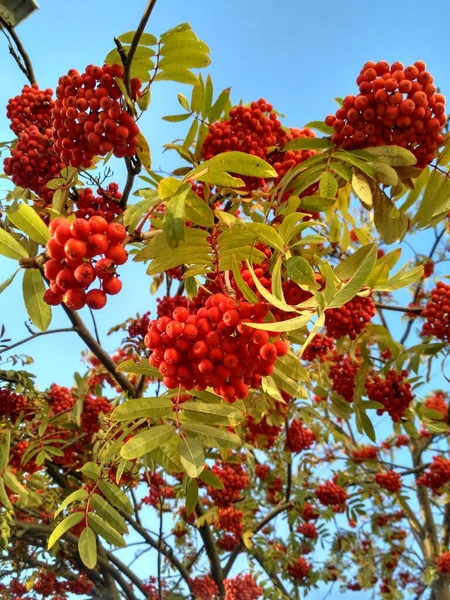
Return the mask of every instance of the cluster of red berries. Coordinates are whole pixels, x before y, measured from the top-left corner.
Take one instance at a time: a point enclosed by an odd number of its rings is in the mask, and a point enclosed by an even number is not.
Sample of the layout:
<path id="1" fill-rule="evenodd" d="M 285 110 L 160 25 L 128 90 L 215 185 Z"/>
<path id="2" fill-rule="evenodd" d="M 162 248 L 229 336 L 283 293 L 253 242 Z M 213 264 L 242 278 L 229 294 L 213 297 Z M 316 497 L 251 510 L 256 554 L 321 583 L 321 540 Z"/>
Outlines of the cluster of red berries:
<path id="1" fill-rule="evenodd" d="M 225 594 L 225 600 L 257 600 L 263 593 L 262 587 L 258 586 L 251 574 L 247 574 L 245 575 L 238 575 L 234 578 L 224 580 Z"/>
<path id="2" fill-rule="evenodd" d="M 190 587 L 191 591 L 195 598 L 199 600 L 214 600 L 219 597 L 219 589 L 217 585 L 213 579 L 209 575 L 205 575 L 190 579 Z"/>
<path id="3" fill-rule="evenodd" d="M 356 297 L 339 308 L 330 309 L 326 311 L 325 323 L 327 336 L 338 339 L 346 335 L 352 340 L 356 339 L 357 335 L 364 329 L 376 313 L 376 307 L 371 297 Z"/>
<path id="4" fill-rule="evenodd" d="M 44 293 L 44 300 L 51 305 L 58 305 L 63 302 L 71 309 L 78 310 L 87 304 L 92 309 L 102 309 L 108 300 L 106 294 L 116 294 L 120 292 L 123 283 L 115 275 L 116 266 L 124 264 L 129 256 L 122 244 L 126 236 L 126 229 L 119 223 L 108 223 L 103 217 L 95 216 L 87 220 L 78 218 L 71 222 L 60 216 L 50 223 L 51 238 L 46 244 L 47 252 L 51 259 L 44 264 L 44 274 L 50 282 L 50 288 Z M 102 289 L 87 290 L 97 277 L 101 280 Z M 104 258 L 97 259 L 96 263 L 92 265 L 92 259 L 103 254 Z"/>
<path id="5" fill-rule="evenodd" d="M 53 383 L 47 393 L 48 398 L 51 410 L 51 415 L 57 415 L 72 410 L 75 402 L 75 399 L 70 390 L 66 387 L 60 386 L 54 383 Z"/>
<path id="6" fill-rule="evenodd" d="M 441 281 L 437 283 L 436 287 L 431 292 L 431 296 L 429 301 L 422 312 L 422 316 L 426 319 L 422 329 L 422 335 L 427 336 L 434 336 L 441 340 L 450 341 L 450 286 Z"/>
<path id="7" fill-rule="evenodd" d="M 426 399 L 424 403 L 424 406 L 429 409 L 439 412 L 446 418 L 448 414 L 448 404 L 446 400 L 446 395 L 442 392 L 436 392 L 434 395 Z"/>
<path id="8" fill-rule="evenodd" d="M 56 94 L 55 108 L 53 109 L 54 123 L 54 147 L 62 161 L 73 166 L 86 168 L 92 165 L 95 156 L 104 156 L 111 151 L 117 157 L 134 156 L 137 150 L 139 129 L 133 117 L 123 106 L 123 94 L 115 78 L 123 79 L 123 67 L 119 65 L 106 65 L 102 67 L 89 65 L 81 75 L 77 70 L 72 69 L 65 75 L 59 78 Z M 135 98 L 141 86 L 141 81 L 135 77 L 131 82 L 132 91 Z"/>
<path id="9" fill-rule="evenodd" d="M 320 503 L 325 506 L 331 506 L 335 512 L 340 512 L 345 509 L 345 505 L 348 498 L 347 492 L 340 486 L 331 479 L 316 487 L 315 494 Z"/>
<path id="10" fill-rule="evenodd" d="M 243 521 L 244 513 L 232 506 L 219 508 L 218 517 L 214 522 L 215 528 L 232 533 L 237 538 L 239 538 L 243 530 Z"/>
<path id="11" fill-rule="evenodd" d="M 320 334 L 316 334 L 316 335 L 306 348 L 303 353 L 302 358 L 307 361 L 311 362 L 318 359 L 322 362 L 326 361 L 326 356 L 328 352 L 334 350 L 334 340 L 331 338 Z"/>
<path id="12" fill-rule="evenodd" d="M 241 492 L 248 486 L 249 480 L 241 463 L 225 463 L 221 462 L 214 465 L 211 470 L 222 482 L 225 487 L 221 490 L 208 486 L 207 491 L 216 506 L 224 508 L 241 499 Z"/>
<path id="13" fill-rule="evenodd" d="M 297 453 L 310 448 L 316 440 L 314 432 L 306 427 L 303 421 L 294 418 L 287 429 L 286 440 L 286 447 L 290 452 Z"/>
<path id="14" fill-rule="evenodd" d="M 226 533 L 217 538 L 217 547 L 226 552 L 230 552 L 234 550 L 238 544 L 239 540 L 235 535 Z"/>
<path id="15" fill-rule="evenodd" d="M 169 389 L 182 388 L 188 390 L 193 388 L 202 389 L 210 386 L 228 402 L 233 402 L 238 398 L 243 399 L 248 395 L 249 387 L 258 388 L 261 383 L 261 377 L 272 373 L 274 364 L 278 356 L 283 356 L 289 350 L 286 342 L 279 340 L 273 343 L 269 341 L 270 335 L 267 331 L 259 331 L 249 327 L 248 322 L 261 323 L 268 312 L 267 306 L 263 304 L 252 305 L 247 302 L 237 302 L 232 298 L 223 294 L 215 294 L 207 299 L 203 307 L 193 312 L 184 307 L 178 307 L 172 312 L 172 317 L 162 317 L 151 322 L 145 341 L 146 346 L 153 351 L 149 359 L 150 364 L 158 368 L 163 378 L 164 385 Z"/>
<path id="16" fill-rule="evenodd" d="M 144 338 L 147 333 L 150 322 L 150 311 L 148 311 L 141 316 L 139 316 L 131 321 L 127 328 L 128 335 L 132 338 Z"/>
<path id="17" fill-rule="evenodd" d="M 273 106 L 263 99 L 259 99 L 248 106 L 241 105 L 233 107 L 229 113 L 229 118 L 210 125 L 208 133 L 203 143 L 202 154 L 204 159 L 208 160 L 221 153 L 231 151 L 239 151 L 263 158 L 273 165 L 279 176 L 283 176 L 286 172 L 313 155 L 313 151 L 307 150 L 280 152 L 281 148 L 290 140 L 300 137 L 316 137 L 310 129 L 291 129 L 288 133 L 282 125 L 276 114 L 273 110 Z M 266 180 L 253 177 L 243 177 L 248 190 L 264 186 Z"/>
<path id="18" fill-rule="evenodd" d="M 428 470 L 424 472 L 422 476 L 417 479 L 417 484 L 424 486 L 432 490 L 435 495 L 440 495 L 444 492 L 443 488 L 450 482 L 450 460 L 438 455 L 432 458 L 432 462 Z"/>
<path id="19" fill-rule="evenodd" d="M 142 503 L 153 507 L 159 509 L 163 506 L 165 500 L 171 499 L 175 498 L 175 492 L 172 486 L 171 487 L 162 476 L 155 472 L 151 472 L 141 480 L 149 485 L 149 494 L 141 500 Z"/>
<path id="20" fill-rule="evenodd" d="M 113 408 L 110 401 L 106 398 L 101 396 L 88 395 L 84 398 L 83 405 L 83 409 L 81 419 L 81 427 L 84 433 L 92 434 L 98 432 L 100 429 L 100 414 L 109 414 Z"/>
<path id="21" fill-rule="evenodd" d="M 436 558 L 436 567 L 438 572 L 446 575 L 450 574 L 450 551 L 447 551 L 437 557 Z"/>
<path id="22" fill-rule="evenodd" d="M 293 564 L 288 564 L 287 569 L 289 575 L 293 578 L 299 581 L 303 580 L 303 579 L 307 578 L 310 571 L 311 565 L 302 557 L 298 557 Z"/>
<path id="23" fill-rule="evenodd" d="M 314 523 L 307 522 L 303 523 L 302 523 L 297 526 L 296 531 L 304 536 L 309 539 L 315 540 L 318 536 L 318 532 L 316 527 Z"/>
<path id="24" fill-rule="evenodd" d="M 98 188 L 95 195 L 92 189 L 88 187 L 86 188 L 77 189 L 77 195 L 75 201 L 77 208 L 74 215 L 78 218 L 89 218 L 93 216 L 102 216 L 108 223 L 114 220 L 118 215 L 122 214 L 123 210 L 120 205 L 122 195 L 119 191 L 119 187 L 117 183 L 110 183 L 105 190 Z"/>
<path id="25" fill-rule="evenodd" d="M 282 430 L 282 427 L 270 424 L 269 425 L 267 414 L 261 420 L 257 421 L 255 419 L 252 415 L 247 415 L 244 428 L 245 427 L 246 441 L 254 446 L 266 449 L 270 449 L 275 443 L 278 436 Z"/>
<path id="26" fill-rule="evenodd" d="M 303 505 L 301 512 L 301 516 L 304 521 L 308 522 L 317 520 L 320 516 L 320 514 L 318 510 L 311 504 L 307 502 Z"/>
<path id="27" fill-rule="evenodd" d="M 396 472 L 391 470 L 391 471 L 377 473 L 375 476 L 375 480 L 378 485 L 382 488 L 392 493 L 400 492 L 402 486 L 401 479 L 401 475 Z"/>
<path id="28" fill-rule="evenodd" d="M 255 476 L 263 481 L 267 479 L 268 476 L 270 471 L 270 467 L 268 465 L 262 464 L 257 464 L 255 467 Z"/>
<path id="29" fill-rule="evenodd" d="M 336 354 L 331 360 L 331 365 L 329 371 L 329 376 L 332 382 L 332 390 L 342 396 L 347 402 L 351 403 L 354 399 L 355 387 L 355 378 L 358 372 L 360 365 L 349 356 Z"/>
<path id="30" fill-rule="evenodd" d="M 394 422 L 397 422 L 401 420 L 413 399 L 413 394 L 411 390 L 411 384 L 404 381 L 408 376 L 408 371 L 404 370 L 400 372 L 390 369 L 384 378 L 380 375 L 375 375 L 367 378 L 365 384 L 366 391 L 369 400 L 378 402 L 382 404 L 384 408 L 376 410 L 378 415 L 388 412 Z"/>
<path id="31" fill-rule="evenodd" d="M 178 295 L 172 296 L 165 296 L 161 298 L 157 298 L 157 315 L 159 318 L 165 316 L 171 316 L 174 310 L 180 306 L 183 307 L 188 307 L 188 300 L 186 296 Z"/>
<path id="32" fill-rule="evenodd" d="M 8 389 L 0 389 L 0 417 L 5 416 L 13 418 L 17 417 L 22 411 L 26 411 L 28 407 L 28 403 L 24 395 L 15 393 Z"/>
<path id="33" fill-rule="evenodd" d="M 143 584 L 143 588 L 145 592 L 146 596 L 146 600 L 167 600 L 167 594 L 168 594 L 166 581 L 164 580 L 159 581 L 157 577 L 151 575 Z"/>
<path id="34" fill-rule="evenodd" d="M 442 130 L 447 120 L 445 112 L 445 97 L 436 91 L 432 76 L 426 69 L 425 62 L 419 61 L 406 67 L 400 62 L 389 63 L 385 61 L 368 62 L 364 65 L 356 81 L 360 92 L 357 96 L 349 95 L 344 98 L 343 105 L 335 114 L 327 117 L 325 122 L 334 128 L 335 132 L 330 139 L 337 146 L 349 150 L 381 145 L 397 145 L 412 151 L 416 157 L 418 167 L 423 168 L 433 160 L 436 150 L 443 140 Z"/>
<path id="35" fill-rule="evenodd" d="M 359 448 L 352 450 L 351 454 L 351 458 L 353 462 L 360 463 L 364 462 L 377 459 L 379 451 L 376 446 L 366 445 L 368 446 L 363 446 Z"/>
<path id="36" fill-rule="evenodd" d="M 30 86 L 25 84 L 20 95 L 8 100 L 6 116 L 11 120 L 10 129 L 16 134 L 26 131 L 29 127 L 33 125 L 37 126 L 41 131 L 52 127 L 52 117 L 51 112 L 54 107 L 53 94 L 53 90 L 49 89 L 44 90 L 40 90 L 38 85 L 35 83 Z"/>

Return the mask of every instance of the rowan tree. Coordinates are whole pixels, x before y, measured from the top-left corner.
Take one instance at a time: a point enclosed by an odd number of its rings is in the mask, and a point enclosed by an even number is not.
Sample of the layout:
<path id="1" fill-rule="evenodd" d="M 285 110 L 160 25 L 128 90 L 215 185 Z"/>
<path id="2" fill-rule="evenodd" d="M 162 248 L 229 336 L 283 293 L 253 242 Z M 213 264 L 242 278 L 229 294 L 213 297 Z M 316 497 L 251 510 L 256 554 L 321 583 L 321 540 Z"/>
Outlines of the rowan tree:
<path id="1" fill-rule="evenodd" d="M 26 340 L 2 340 L 1 352 L 10 361 L 0 373 L 0 490 L 2 551 L 0 597 L 31 600 L 68 598 L 241 600 L 303 598 L 314 588 L 365 590 L 383 600 L 429 597 L 435 600 L 450 599 L 449 398 L 444 388 L 450 326 L 447 225 L 450 206 L 449 149 L 444 98 L 424 63 L 366 62 L 334 115 L 317 115 L 319 120 L 290 129 L 268 99 L 247 99 L 238 105 L 229 87 L 217 94 L 205 70 L 210 63 L 208 47 L 185 22 L 157 37 L 145 31 L 156 1 L 149 2 L 135 31 L 114 37 L 115 48 L 104 58 L 96 55 L 82 73 L 69 66 L 50 90 L 38 86 L 29 58 L 13 27 L 1 16 L 1 26 L 10 41 L 13 57 L 29 81 L 12 95 L 5 112 L 15 141 L 2 144 L 5 174 L 12 184 L 2 203 L 0 254 L 17 263 L 17 270 L 1 285 L 2 292 L 15 277 L 23 277 L 23 297 L 32 332 Z M 49 329 L 53 311 L 65 311 L 71 330 L 86 343 L 85 374 L 76 374 L 71 389 L 56 382 L 42 391 L 16 348 L 41 335 L 55 343 L 59 330 Z M 112 331 L 123 331 L 123 342 L 111 355 L 84 322 L 85 313 L 104 309 L 109 296 L 122 293 L 121 277 L 132 259 L 141 266 L 158 309 L 111 324 Z M 191 122 L 186 137 L 167 144 L 180 164 L 167 176 L 152 170 L 147 132 L 140 130 L 140 115 L 151 108 L 151 89 L 162 81 L 179 83 L 180 114 L 165 116 L 170 123 Z M 150 556 L 146 578 L 135 566 L 132 554 Z M 120 160 L 128 174 L 123 188 L 113 179 Z"/>

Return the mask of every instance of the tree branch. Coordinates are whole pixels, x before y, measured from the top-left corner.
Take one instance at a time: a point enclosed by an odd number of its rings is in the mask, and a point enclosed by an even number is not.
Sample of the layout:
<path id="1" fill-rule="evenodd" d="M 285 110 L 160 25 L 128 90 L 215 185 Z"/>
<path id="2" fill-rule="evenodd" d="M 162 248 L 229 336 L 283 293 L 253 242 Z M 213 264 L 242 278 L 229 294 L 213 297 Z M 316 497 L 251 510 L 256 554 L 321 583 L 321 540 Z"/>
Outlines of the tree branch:
<path id="1" fill-rule="evenodd" d="M 6 30 L 14 42 L 23 61 L 22 63 L 10 44 L 10 52 L 16 61 L 19 67 L 24 73 L 31 84 L 36 83 L 33 67 L 30 58 L 25 49 L 20 39 L 16 33 L 13 26 L 0 14 L 0 20 L 1 28 Z"/>
<path id="2" fill-rule="evenodd" d="M 45 332 L 37 332 L 32 335 L 9 346 L 0 349 L 0 355 L 11 350 L 40 336 L 52 334 L 57 333 L 76 332 L 75 328 L 58 328 L 58 329 L 43 331 Z"/>
<path id="3" fill-rule="evenodd" d="M 205 523 L 200 527 L 198 529 L 204 545 L 206 553 L 210 562 L 212 579 L 213 578 L 219 589 L 219 594 L 222 599 L 225 593 L 224 583 L 223 582 L 225 575 L 221 565 L 220 559 L 212 533 L 207 523 Z M 204 515 L 204 511 L 200 502 L 198 500 L 195 511 L 198 516 Z"/>
<path id="4" fill-rule="evenodd" d="M 276 572 L 267 565 L 266 566 L 265 560 L 263 554 L 256 550 L 250 550 L 251 554 L 266 573 L 273 583 L 276 588 L 288 599 L 290 598 L 290 596 Z"/>

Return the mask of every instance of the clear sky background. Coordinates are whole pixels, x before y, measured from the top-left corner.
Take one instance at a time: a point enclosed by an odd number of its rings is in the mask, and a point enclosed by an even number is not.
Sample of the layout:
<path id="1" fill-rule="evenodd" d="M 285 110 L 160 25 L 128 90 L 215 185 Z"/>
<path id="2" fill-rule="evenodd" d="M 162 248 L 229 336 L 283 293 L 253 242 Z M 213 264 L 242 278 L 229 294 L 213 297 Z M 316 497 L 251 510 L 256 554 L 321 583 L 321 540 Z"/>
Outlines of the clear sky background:
<path id="1" fill-rule="evenodd" d="M 428 7 L 418 0 L 379 0 L 376 5 L 352 0 L 342 3 L 326 0 L 311 2 L 300 0 L 259 0 L 158 0 L 147 31 L 158 34 L 182 22 L 189 21 L 194 30 L 211 48 L 212 64 L 208 71 L 212 76 L 217 93 L 231 85 L 233 102 L 248 102 L 264 96 L 280 112 L 286 115 L 286 125 L 300 127 L 312 120 L 321 120 L 337 108 L 333 98 L 356 92 L 355 79 L 366 60 L 402 61 L 406 65 L 420 59 L 424 60 L 444 94 L 450 91 L 447 36 L 438 34 L 439 6 Z M 100 64 L 114 46 L 112 37 L 135 29 L 145 4 L 145 0 L 40 0 L 41 8 L 16 29 L 31 57 L 40 86 L 55 88 L 58 77 L 74 67 L 82 71 L 87 64 Z M 74 370 L 83 368 L 78 361 L 83 346 L 72 333 L 39 338 L 19 350 L 34 356 L 38 384 L 44 387 L 55 381 L 60 384 L 71 385 Z M 110 297 L 106 308 L 96 314 L 105 348 L 113 352 L 121 337 L 105 338 L 109 327 L 138 312 L 155 311 L 155 303 L 149 293 L 149 282 L 143 266 L 130 263 L 121 270 L 124 289 L 118 296 Z M 169 124 L 160 120 L 162 115 L 180 112 L 176 97 L 178 91 L 190 93 L 187 86 L 162 83 L 152 87 L 152 105 L 140 125 L 152 148 L 154 169 L 169 170 L 175 165 L 174 158 L 162 153 L 162 145 L 180 136 L 185 124 Z M 8 335 L 15 341 L 29 335 L 24 325 L 26 314 L 21 299 L 21 276 L 0 297 L 0 322 L 5 324 Z M 0 71 L 2 75 L 0 90 L 0 106 L 6 106 L 9 97 L 19 92 L 26 81 L 10 56 L 5 41 L 0 37 Z M 0 281 L 6 279 L 16 267 L 13 261 L 0 257 Z M 51 328 L 68 326 L 67 319 L 58 307 L 54 312 Z M 332 598 L 366 600 L 370 595 L 333 591 Z M 13 139 L 6 118 L 0 118 L 0 140 Z M 113 180 L 123 184 L 125 174 L 119 163 Z M 324 590 L 308 596 L 314 600 L 321 600 Z M 81 314 L 89 324 L 89 315 L 86 308 Z M 3 179 L 0 183 L 0 195 L 7 186 Z"/>

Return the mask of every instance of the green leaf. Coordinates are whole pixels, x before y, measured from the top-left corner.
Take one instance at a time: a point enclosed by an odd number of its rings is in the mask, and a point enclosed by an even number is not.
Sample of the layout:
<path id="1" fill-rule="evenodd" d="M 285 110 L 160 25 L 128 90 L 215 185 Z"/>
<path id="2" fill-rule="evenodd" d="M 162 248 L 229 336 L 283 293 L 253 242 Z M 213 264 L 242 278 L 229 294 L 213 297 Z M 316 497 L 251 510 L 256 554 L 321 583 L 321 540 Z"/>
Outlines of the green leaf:
<path id="1" fill-rule="evenodd" d="M 25 496 L 29 494 L 28 490 L 22 485 L 12 471 L 8 468 L 6 468 L 3 473 L 3 477 L 5 485 L 14 493 L 20 496 Z"/>
<path id="2" fill-rule="evenodd" d="M 309 312 L 309 313 L 287 320 L 279 322 L 258 323 L 248 322 L 245 324 L 248 326 L 255 329 L 262 330 L 277 332 L 283 332 L 296 331 L 306 326 L 311 319 L 314 314 L 313 312 Z"/>
<path id="3" fill-rule="evenodd" d="M 32 240 L 41 245 L 45 245 L 50 238 L 50 233 L 48 227 L 34 209 L 30 206 L 24 203 L 14 203 L 7 211 L 7 215 L 9 219 L 16 227 L 27 235 Z"/>
<path id="4" fill-rule="evenodd" d="M 374 180 L 375 174 L 373 168 L 369 164 L 352 153 L 344 150 L 340 150 L 333 153 L 333 158 L 335 159 L 342 160 L 347 163 L 358 168 L 361 171 Z"/>
<path id="5" fill-rule="evenodd" d="M 52 314 L 50 305 L 46 304 L 43 298 L 45 292 L 45 288 L 42 276 L 39 270 L 35 269 L 25 269 L 23 280 L 23 296 L 26 309 L 29 317 L 33 324 L 41 331 L 46 331 L 51 321 Z"/>
<path id="6" fill-rule="evenodd" d="M 28 257 L 28 253 L 22 245 L 10 234 L 0 227 L 0 255 L 16 260 Z"/>
<path id="7" fill-rule="evenodd" d="M 196 422 L 201 422 L 214 425 L 226 425 L 235 426 L 242 422 L 244 415 L 237 407 L 225 403 L 219 404 L 215 404 L 202 402 L 188 401 L 182 404 L 181 409 L 181 418 L 184 423 L 185 421 L 184 417 Z"/>
<path id="8" fill-rule="evenodd" d="M 170 69 L 175 70 L 198 68 L 204 68 L 210 65 L 211 61 L 208 55 L 203 52 L 198 52 L 194 50 L 185 50 L 181 47 L 175 51 L 167 54 L 159 61 L 159 67 L 166 70 Z"/>
<path id="9" fill-rule="evenodd" d="M 147 398 L 132 399 L 128 400 L 124 403 L 116 407 L 111 416 L 111 418 L 117 421 L 127 421 L 136 420 L 141 418 L 160 417 L 165 416 L 171 413 L 173 409 L 173 403 L 171 399 L 166 397 L 145 397 Z"/>
<path id="10" fill-rule="evenodd" d="M 192 170 L 185 178 L 187 180 L 196 180 L 204 173 L 230 173 L 251 176 L 259 178 L 277 178 L 277 173 L 274 168 L 261 158 L 241 152 L 234 151 L 221 153 L 209 160 L 205 161 L 200 165 Z"/>
<path id="11" fill-rule="evenodd" d="M 57 213 L 61 214 L 69 198 L 69 188 L 59 188 L 55 190 L 52 199 L 52 207 Z"/>
<path id="12" fill-rule="evenodd" d="M 294 150 L 307 149 L 327 149 L 334 148 L 334 146 L 330 140 L 323 138 L 303 137 L 299 137 L 301 138 L 296 138 L 287 143 L 283 148 L 282 151 Z"/>
<path id="13" fill-rule="evenodd" d="M 111 482 L 107 482 L 103 480 L 99 480 L 98 484 L 101 491 L 115 508 L 127 514 L 133 514 L 133 507 L 130 500 L 124 492 L 119 488 Z"/>
<path id="14" fill-rule="evenodd" d="M 415 155 L 410 151 L 398 146 L 389 145 L 387 146 L 378 146 L 366 148 L 364 152 L 377 156 L 379 160 L 384 162 L 389 165 L 394 166 L 408 166 L 415 165 L 417 161 Z"/>
<path id="15" fill-rule="evenodd" d="M 288 259 L 286 265 L 288 277 L 300 285 L 310 286 L 311 285 L 315 286 L 315 277 L 314 272 L 308 261 L 306 261 L 303 257 L 295 256 Z"/>
<path id="16" fill-rule="evenodd" d="M 335 197 L 338 189 L 338 184 L 335 178 L 329 171 L 325 171 L 321 177 L 319 183 L 319 192 L 320 196 L 326 197 L 333 198 Z"/>
<path id="17" fill-rule="evenodd" d="M 100 466 L 94 462 L 90 461 L 86 463 L 78 470 L 81 472 L 89 478 L 95 481 L 100 478 Z"/>
<path id="18" fill-rule="evenodd" d="M 125 522 L 124 518 L 119 514 L 117 510 L 110 505 L 102 496 L 94 492 L 90 498 L 92 506 L 98 515 L 105 520 L 117 531 L 123 534 L 129 532 Z"/>
<path id="19" fill-rule="evenodd" d="M 157 39 L 154 35 L 144 32 L 140 36 L 139 41 L 139 45 L 151 46 L 157 44 Z M 118 38 L 120 42 L 130 44 L 133 40 L 136 33 L 135 31 L 131 31 L 120 35 Z"/>
<path id="20" fill-rule="evenodd" d="M 377 285 L 374 289 L 381 291 L 393 291 L 408 286 L 422 278 L 424 270 L 423 265 L 419 265 L 408 270 L 408 264 L 406 264 L 394 275 L 383 284 Z"/>
<path id="21" fill-rule="evenodd" d="M 399 180 L 397 173 L 393 168 L 388 165 L 384 163 L 376 162 L 369 162 L 375 173 L 377 180 L 382 183 L 389 186 L 395 186 L 398 184 Z"/>
<path id="22" fill-rule="evenodd" d="M 376 188 L 373 196 L 374 222 L 381 239 L 387 244 L 391 244 L 404 238 L 410 222 L 407 215 L 399 212 L 393 203 L 382 190 Z"/>
<path id="23" fill-rule="evenodd" d="M 140 131 L 137 137 L 137 154 L 142 164 L 148 173 L 151 174 L 151 157 L 150 148 L 146 139 Z"/>
<path id="24" fill-rule="evenodd" d="M 17 269 L 14 273 L 1 284 L 0 285 L 0 294 L 12 283 L 15 277 L 18 273 L 20 270 L 21 269 Z"/>
<path id="25" fill-rule="evenodd" d="M 190 478 L 194 478 L 198 477 L 205 467 L 205 458 L 202 445 L 198 441 L 196 438 L 189 436 L 185 436 L 184 438 L 180 438 L 178 448 L 181 462 L 185 471 Z"/>
<path id="26" fill-rule="evenodd" d="M 366 249 L 365 253 L 361 253 L 358 257 L 363 256 L 362 260 L 358 265 L 353 275 L 346 285 L 343 286 L 340 291 L 336 294 L 328 305 L 328 308 L 337 308 L 349 301 L 359 292 L 366 283 L 370 276 L 376 263 L 377 257 L 377 246 L 373 244 L 363 247 Z"/>
<path id="27" fill-rule="evenodd" d="M 137 364 L 133 359 L 129 359 L 122 362 L 117 366 L 117 371 L 121 372 L 130 373 L 135 373 L 144 375 L 149 377 L 154 378 L 159 376 L 159 370 L 149 364 L 147 360 L 144 360 Z"/>
<path id="28" fill-rule="evenodd" d="M 50 550 L 57 541 L 67 532 L 85 518 L 85 514 L 81 512 L 77 512 L 68 516 L 60 523 L 57 526 L 53 531 L 48 540 L 47 550 Z"/>
<path id="29" fill-rule="evenodd" d="M 85 527 L 81 533 L 78 543 L 78 549 L 80 557 L 84 565 L 89 569 L 94 569 L 96 565 L 97 561 L 97 544 L 96 537 L 93 530 L 89 527 Z"/>
<path id="30" fill-rule="evenodd" d="M 187 120 L 191 116 L 188 112 L 187 114 L 169 115 L 161 117 L 164 120 L 168 122 L 181 122 Z"/>
<path id="31" fill-rule="evenodd" d="M 178 99 L 178 101 L 182 107 L 183 108 L 188 111 L 190 110 L 189 107 L 189 102 L 185 96 L 183 94 L 179 93 L 177 97 Z"/>
<path id="32" fill-rule="evenodd" d="M 138 434 L 128 441 L 122 448 L 120 453 L 122 457 L 131 460 L 142 457 L 147 453 L 157 448 L 170 439 L 175 433 L 175 427 L 171 425 L 166 424 L 162 425 L 153 426 L 146 430 Z"/>
<path id="33" fill-rule="evenodd" d="M 212 227 L 214 223 L 214 218 L 212 210 L 204 200 L 200 198 L 193 192 L 187 194 L 185 205 L 185 215 L 187 220 L 191 221 L 197 225 L 204 227 Z"/>
<path id="34" fill-rule="evenodd" d="M 209 469 L 205 468 L 199 475 L 200 480 L 204 482 L 207 485 L 216 489 L 220 490 L 224 489 L 224 485 L 221 479 L 217 476 L 211 471 Z"/>
<path id="35" fill-rule="evenodd" d="M 5 509 L 9 511 L 13 511 L 14 510 L 8 495 L 6 491 L 5 484 L 3 478 L 4 477 L 0 477 L 0 503 Z"/>
<path id="36" fill-rule="evenodd" d="M 371 188 L 368 180 L 362 172 L 354 171 L 352 175 L 352 188 L 355 193 L 358 197 L 365 208 L 369 210 L 372 208 L 373 202 L 373 197 Z"/>
<path id="37" fill-rule="evenodd" d="M 305 125 L 305 128 L 315 129 L 316 130 L 327 135 L 332 135 L 334 132 L 334 128 L 330 126 L 326 125 L 326 123 L 321 121 L 311 121 Z"/>
<path id="38" fill-rule="evenodd" d="M 163 223 L 163 230 L 169 246 L 171 248 L 178 248 L 179 242 L 184 240 L 185 226 L 185 202 L 189 191 L 187 187 L 166 203 L 166 211 Z"/>
<path id="39" fill-rule="evenodd" d="M 10 430 L 2 430 L 0 433 L 0 472 L 3 472 L 9 461 L 10 449 L 11 434 Z"/>
<path id="40" fill-rule="evenodd" d="M 230 87 L 223 90 L 217 98 L 207 116 L 209 122 L 212 123 L 218 120 L 227 106 L 229 102 L 230 97 L 231 87 Z"/>
<path id="41" fill-rule="evenodd" d="M 193 512 L 198 500 L 198 485 L 196 479 L 190 479 L 187 486 L 186 497 L 186 510 L 188 516 Z"/>
<path id="42" fill-rule="evenodd" d="M 183 466 L 180 459 L 178 448 L 178 444 L 179 440 L 178 436 L 173 436 L 170 440 L 148 454 L 157 464 L 162 466 L 168 473 L 183 473 Z"/>
<path id="43" fill-rule="evenodd" d="M 256 294 L 249 288 L 242 276 L 240 271 L 239 264 L 234 254 L 233 253 L 232 260 L 232 268 L 235 281 L 239 289 L 243 295 L 245 299 L 252 304 L 256 304 L 258 302 L 258 298 Z"/>
<path id="44" fill-rule="evenodd" d="M 104 539 L 109 543 L 118 547 L 126 547 L 126 543 L 122 536 L 112 527 L 105 520 L 95 513 L 89 512 L 87 515 L 88 521 L 93 530 Z M 85 515 L 80 515 L 83 517 Z"/>
<path id="45" fill-rule="evenodd" d="M 336 198 L 332 198 L 324 197 L 316 195 L 310 195 L 301 198 L 299 205 L 300 209 L 306 211 L 311 212 L 315 212 L 324 211 L 333 206 L 336 202 Z"/>
<path id="46" fill-rule="evenodd" d="M 250 271 L 257 290 L 263 297 L 266 300 L 275 307 L 285 312 L 292 312 L 297 313 L 298 311 L 292 306 L 287 304 L 279 299 L 268 291 L 260 282 L 253 269 L 251 264 L 247 260 L 247 267 Z M 273 323 L 267 323 L 263 325 L 267 325 L 266 329 L 276 331 L 276 329 L 272 329 L 269 327 Z M 253 323 L 249 323 L 247 324 L 253 326 Z"/>
<path id="47" fill-rule="evenodd" d="M 156 81 L 171 81 L 191 85 L 198 85 L 199 82 L 198 78 L 195 74 L 188 70 L 174 67 L 171 64 L 170 68 L 159 71 L 154 79 Z"/>
<path id="48" fill-rule="evenodd" d="M 88 497 L 88 491 L 84 488 L 80 488 L 73 492 L 66 497 L 59 505 L 57 509 L 54 514 L 55 518 L 68 506 L 72 503 L 78 501 L 82 501 Z"/>
<path id="49" fill-rule="evenodd" d="M 224 429 L 220 429 L 212 426 L 201 423 L 187 422 L 183 422 L 183 431 L 186 433 L 191 433 L 197 436 L 205 445 L 209 445 L 213 447 L 232 449 L 242 444 L 239 436 Z"/>

